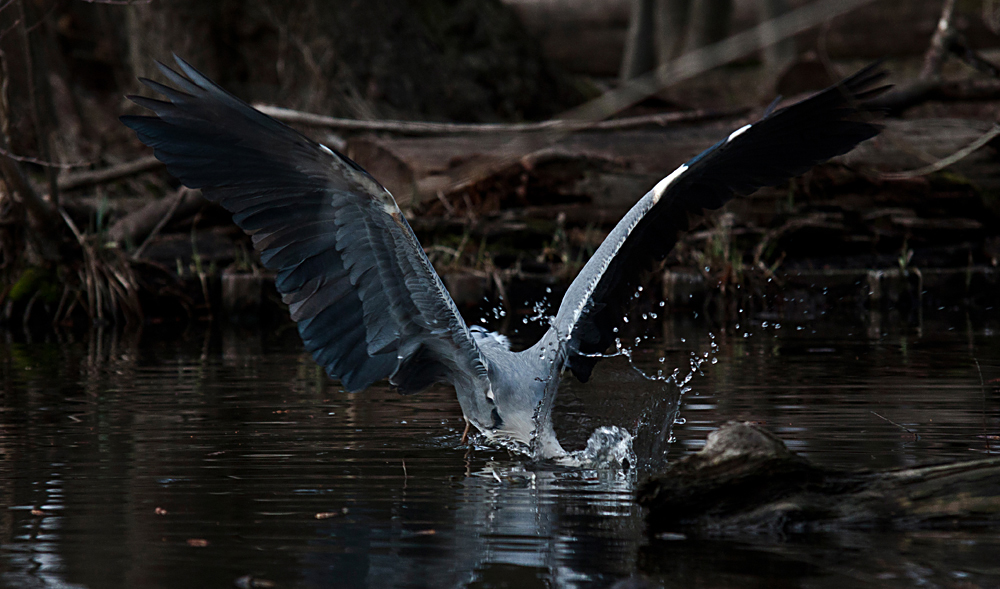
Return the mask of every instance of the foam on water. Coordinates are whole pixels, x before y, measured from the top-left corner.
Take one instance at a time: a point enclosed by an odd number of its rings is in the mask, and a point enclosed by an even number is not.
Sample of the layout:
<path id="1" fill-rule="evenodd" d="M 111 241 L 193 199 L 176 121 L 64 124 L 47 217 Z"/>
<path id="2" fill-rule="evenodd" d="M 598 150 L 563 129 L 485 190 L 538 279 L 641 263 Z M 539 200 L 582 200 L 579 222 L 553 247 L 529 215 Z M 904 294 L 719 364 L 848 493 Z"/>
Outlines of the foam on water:
<path id="1" fill-rule="evenodd" d="M 616 426 L 603 426 L 596 429 L 590 437 L 584 449 L 568 453 L 565 457 L 558 458 L 557 462 L 562 465 L 575 467 L 604 469 L 609 468 L 619 468 L 625 470 L 632 468 L 636 465 L 636 456 L 632 447 L 633 435 L 624 429 Z"/>

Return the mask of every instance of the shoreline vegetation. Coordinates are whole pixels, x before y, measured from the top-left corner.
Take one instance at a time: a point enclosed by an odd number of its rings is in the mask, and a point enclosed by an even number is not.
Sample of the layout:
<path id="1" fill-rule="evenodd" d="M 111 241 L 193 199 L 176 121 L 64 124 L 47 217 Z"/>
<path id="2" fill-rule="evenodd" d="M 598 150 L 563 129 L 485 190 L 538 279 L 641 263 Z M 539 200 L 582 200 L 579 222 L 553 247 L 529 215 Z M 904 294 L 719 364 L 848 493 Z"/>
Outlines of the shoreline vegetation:
<path id="1" fill-rule="evenodd" d="M 611 80 L 605 71 L 580 71 L 581 56 L 601 47 L 555 47 L 525 2 L 474 1 L 430 3 L 420 12 L 395 3 L 333 11 L 311 2 L 302 14 L 282 14 L 280 2 L 255 2 L 247 13 L 231 14 L 218 7 L 201 14 L 192 2 L 170 6 L 72 3 L 48 8 L 17 0 L 1 11 L 0 200 L 0 323 L 12 326 L 136 325 L 207 318 L 246 321 L 283 309 L 247 238 L 233 226 L 228 213 L 177 184 L 117 121 L 139 76 L 169 47 L 254 105 L 357 161 L 393 193 L 462 311 L 472 319 L 528 318 L 534 302 L 557 297 L 627 209 L 663 176 L 734 129 L 760 117 L 776 93 L 792 101 L 874 60 L 846 31 L 868 7 L 823 21 L 790 37 L 794 46 L 777 67 L 755 48 L 714 68 L 675 65 L 676 80 L 663 81 L 636 100 L 641 84 Z M 908 312 L 949 304 L 989 310 L 1000 295 L 1000 183 L 996 153 L 1000 102 L 1000 40 L 980 14 L 957 12 L 953 1 L 928 11 L 905 11 L 890 36 L 906 40 L 886 63 L 896 88 L 880 101 L 886 113 L 882 135 L 780 187 L 759 191 L 697 221 L 649 281 L 640 308 L 660 303 L 731 318 L 747 307 L 776 316 L 806 304 L 821 309 L 840 305 Z M 369 40 L 384 32 L 388 12 L 403 26 L 386 49 Z M 233 28 L 229 38 L 195 44 L 222 22 Z M 740 31 L 704 49 L 730 47 Z M 195 23 L 178 32 L 162 25 L 184 20 Z M 742 23 L 739 1 L 733 26 L 752 29 L 754 22 Z M 594 115 L 595 104 L 619 105 Z M 405 46 L 411 53 L 394 63 Z"/>

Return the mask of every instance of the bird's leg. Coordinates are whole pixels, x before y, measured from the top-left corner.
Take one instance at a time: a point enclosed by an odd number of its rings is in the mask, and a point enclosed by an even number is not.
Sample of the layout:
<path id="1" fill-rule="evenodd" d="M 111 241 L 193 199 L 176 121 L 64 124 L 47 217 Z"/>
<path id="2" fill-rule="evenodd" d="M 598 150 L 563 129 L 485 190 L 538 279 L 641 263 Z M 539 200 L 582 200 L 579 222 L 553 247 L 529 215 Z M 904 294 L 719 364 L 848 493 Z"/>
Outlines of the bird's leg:
<path id="1" fill-rule="evenodd" d="M 460 444 L 464 445 L 467 441 L 471 423 L 466 417 L 465 419 L 465 428 L 461 439 Z"/>

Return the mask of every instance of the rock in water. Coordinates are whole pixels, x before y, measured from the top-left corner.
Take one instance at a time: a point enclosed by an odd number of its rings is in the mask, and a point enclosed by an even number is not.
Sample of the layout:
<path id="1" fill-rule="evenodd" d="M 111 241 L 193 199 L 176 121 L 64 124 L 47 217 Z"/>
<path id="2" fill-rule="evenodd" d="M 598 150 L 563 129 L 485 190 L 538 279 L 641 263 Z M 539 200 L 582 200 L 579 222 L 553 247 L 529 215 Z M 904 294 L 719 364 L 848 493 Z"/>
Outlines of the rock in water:
<path id="1" fill-rule="evenodd" d="M 1000 458 L 880 471 L 843 471 L 823 468 L 790 451 L 780 439 L 754 424 L 729 422 L 710 435 L 704 449 L 673 464 L 663 473 L 651 478 L 641 486 L 636 499 L 649 510 L 647 518 L 650 534 L 679 531 L 724 535 L 818 531 L 841 529 L 954 529 L 1000 522 Z"/>

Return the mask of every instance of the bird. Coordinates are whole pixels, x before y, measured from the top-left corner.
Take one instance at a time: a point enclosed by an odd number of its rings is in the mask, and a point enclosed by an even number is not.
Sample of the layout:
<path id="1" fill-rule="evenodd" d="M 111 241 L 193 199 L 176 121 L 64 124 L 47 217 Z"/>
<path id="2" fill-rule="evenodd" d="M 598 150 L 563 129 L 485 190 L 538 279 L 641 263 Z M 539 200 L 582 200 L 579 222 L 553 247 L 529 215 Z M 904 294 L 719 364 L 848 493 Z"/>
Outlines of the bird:
<path id="1" fill-rule="evenodd" d="M 735 196 L 747 196 L 762 187 L 777 185 L 876 136 L 882 127 L 865 103 L 887 90 L 885 70 L 877 62 L 800 102 L 778 109 L 773 102 L 760 120 L 740 127 L 656 183 L 615 226 L 569 286 L 549 327 L 535 345 L 514 352 L 504 336 L 466 324 L 391 193 L 353 160 L 249 106 L 175 55 L 176 70 L 156 62 L 167 84 L 140 77 L 142 83 L 163 98 L 127 97 L 153 114 L 120 116 L 176 179 L 231 212 L 235 223 L 249 234 L 263 266 L 275 272 L 275 283 L 305 346 L 318 364 L 348 392 L 359 392 L 385 378 L 400 394 L 414 394 L 437 382 L 453 385 L 466 423 L 463 444 L 472 426 L 492 442 L 519 449 L 536 460 L 570 460 L 552 428 L 551 411 L 564 371 L 586 383 L 596 363 L 613 344 L 633 295 L 655 263 L 664 259 L 688 225 L 688 215 L 718 209 Z"/>

